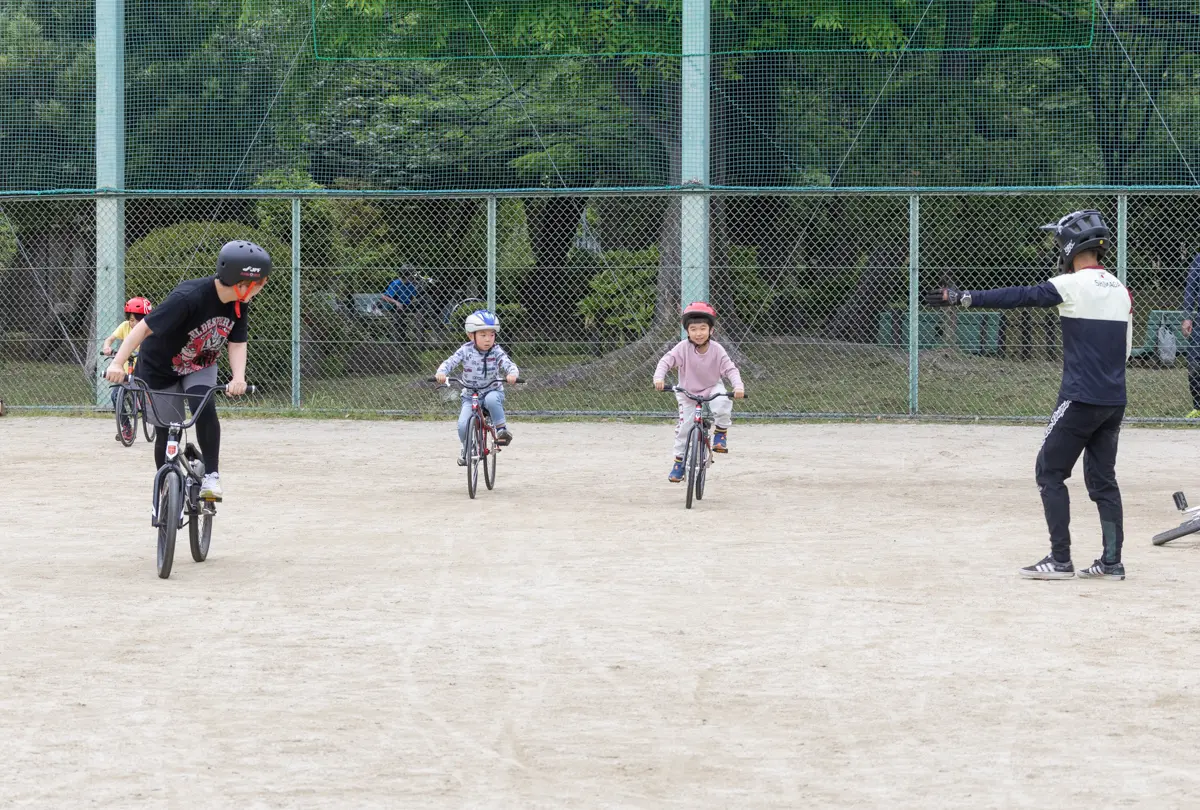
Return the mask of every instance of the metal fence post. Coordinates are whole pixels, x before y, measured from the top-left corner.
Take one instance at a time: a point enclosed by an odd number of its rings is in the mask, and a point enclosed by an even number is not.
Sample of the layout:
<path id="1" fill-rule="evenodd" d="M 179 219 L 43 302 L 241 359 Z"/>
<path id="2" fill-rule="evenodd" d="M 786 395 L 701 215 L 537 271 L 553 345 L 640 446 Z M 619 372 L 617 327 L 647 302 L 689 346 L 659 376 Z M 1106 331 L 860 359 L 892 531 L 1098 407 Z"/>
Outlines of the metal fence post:
<path id="1" fill-rule="evenodd" d="M 124 126 L 124 0 L 95 0 L 95 60 L 96 82 L 95 114 L 96 118 L 95 185 L 98 190 L 123 191 L 125 183 L 124 168 L 125 131 Z M 89 348 L 91 362 L 96 364 L 95 387 L 95 403 L 103 407 L 110 402 L 109 387 L 102 377 L 105 364 L 97 361 L 101 343 L 106 332 L 122 319 L 125 296 L 124 262 L 125 256 L 125 209 L 123 195 L 97 196 L 95 204 L 96 276 L 92 338 Z"/>
<path id="2" fill-rule="evenodd" d="M 496 312 L 497 244 L 497 198 L 493 196 L 488 196 L 487 201 L 487 304 L 489 311 Z"/>
<path id="3" fill-rule="evenodd" d="M 915 194 L 909 196 L 909 328 L 908 332 L 909 348 L 909 413 L 914 416 L 919 410 L 919 268 L 920 196 Z"/>
<path id="4" fill-rule="evenodd" d="M 291 289 L 291 404 L 293 408 L 299 408 L 301 403 L 300 376 L 301 372 L 300 353 L 301 349 L 300 334 L 301 272 L 300 268 L 301 254 L 301 207 L 299 198 L 292 198 L 291 203 L 291 262 L 292 266 Z"/>
<path id="5" fill-rule="evenodd" d="M 681 132 L 681 182 L 686 187 L 695 187 L 698 191 L 685 193 L 681 201 L 681 303 L 685 305 L 695 300 L 709 300 L 709 291 L 710 149 L 710 0 L 683 0 L 681 27 L 682 44 L 681 111 L 683 124 Z"/>
<path id="6" fill-rule="evenodd" d="M 1120 194 L 1117 198 L 1117 275 L 1122 284 L 1127 284 L 1127 269 L 1128 247 L 1127 235 L 1128 215 L 1128 195 Z"/>

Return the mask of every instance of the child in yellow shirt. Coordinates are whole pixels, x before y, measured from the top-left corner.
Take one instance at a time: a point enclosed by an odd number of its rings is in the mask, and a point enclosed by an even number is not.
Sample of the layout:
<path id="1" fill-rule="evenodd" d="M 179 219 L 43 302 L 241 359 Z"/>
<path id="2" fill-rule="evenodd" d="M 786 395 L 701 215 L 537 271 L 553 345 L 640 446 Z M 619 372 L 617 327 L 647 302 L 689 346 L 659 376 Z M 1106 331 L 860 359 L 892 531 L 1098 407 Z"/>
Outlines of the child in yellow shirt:
<path id="1" fill-rule="evenodd" d="M 152 311 L 153 305 L 149 299 L 142 297 L 135 297 L 126 302 L 125 309 L 128 318 L 120 324 L 104 342 L 102 352 L 106 356 L 110 356 L 113 352 L 113 343 L 118 340 L 123 341 L 127 338 L 134 327 Z M 136 364 L 136 351 L 127 362 L 125 370 L 127 374 L 132 374 Z"/>

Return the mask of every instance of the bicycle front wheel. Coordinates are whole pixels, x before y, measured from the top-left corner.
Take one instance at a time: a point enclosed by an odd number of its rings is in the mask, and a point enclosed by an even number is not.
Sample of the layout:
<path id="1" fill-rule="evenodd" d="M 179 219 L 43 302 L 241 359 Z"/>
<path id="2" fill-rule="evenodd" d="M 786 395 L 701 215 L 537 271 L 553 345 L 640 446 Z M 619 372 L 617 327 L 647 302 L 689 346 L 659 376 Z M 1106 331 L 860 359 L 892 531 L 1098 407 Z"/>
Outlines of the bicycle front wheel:
<path id="1" fill-rule="evenodd" d="M 485 483 L 488 490 L 493 490 L 496 478 L 496 468 L 498 453 L 498 448 L 495 435 L 490 429 L 483 432 L 484 440 L 484 448 L 487 450 L 483 460 L 483 467 Z"/>
<path id="2" fill-rule="evenodd" d="M 706 479 L 706 474 L 709 464 L 709 455 L 710 451 L 706 435 L 703 440 L 699 442 L 700 447 L 698 468 L 696 474 L 696 492 L 695 496 L 696 500 L 701 500 L 703 496 Z"/>
<path id="3" fill-rule="evenodd" d="M 128 447 L 132 445 L 136 437 L 137 419 L 136 399 L 134 393 L 127 389 L 123 389 L 119 392 L 116 403 L 117 438 L 123 446 Z"/>
<path id="4" fill-rule="evenodd" d="M 470 498 L 475 499 L 477 490 L 479 454 L 480 450 L 478 446 L 479 422 L 478 416 L 472 416 L 468 424 L 466 440 L 465 451 L 468 493 Z"/>
<path id="5" fill-rule="evenodd" d="M 687 477 L 686 508 L 692 508 L 693 498 L 695 494 L 698 475 L 701 440 L 698 429 L 693 428 L 689 435 L 685 455 L 687 462 Z"/>
<path id="6" fill-rule="evenodd" d="M 177 530 L 179 529 L 182 491 L 182 485 L 177 471 L 171 468 L 162 478 L 158 495 L 158 515 L 157 564 L 159 578 L 168 579 L 172 570 Z"/>

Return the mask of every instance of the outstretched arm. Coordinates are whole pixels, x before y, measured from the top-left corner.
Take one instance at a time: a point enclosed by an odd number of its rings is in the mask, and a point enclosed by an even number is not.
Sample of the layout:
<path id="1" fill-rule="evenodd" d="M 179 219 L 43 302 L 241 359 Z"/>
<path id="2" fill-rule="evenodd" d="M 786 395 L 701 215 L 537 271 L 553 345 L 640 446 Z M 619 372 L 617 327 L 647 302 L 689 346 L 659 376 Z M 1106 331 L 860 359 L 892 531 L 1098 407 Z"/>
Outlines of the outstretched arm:
<path id="1" fill-rule="evenodd" d="M 926 305 L 935 307 L 957 305 L 967 307 L 978 307 L 1002 309 L 1010 309 L 1032 307 L 1049 308 L 1061 305 L 1064 299 L 1059 291 L 1050 280 L 1037 285 L 1008 287 L 989 290 L 965 291 L 952 288 L 937 288 L 926 293 L 925 299 Z"/>

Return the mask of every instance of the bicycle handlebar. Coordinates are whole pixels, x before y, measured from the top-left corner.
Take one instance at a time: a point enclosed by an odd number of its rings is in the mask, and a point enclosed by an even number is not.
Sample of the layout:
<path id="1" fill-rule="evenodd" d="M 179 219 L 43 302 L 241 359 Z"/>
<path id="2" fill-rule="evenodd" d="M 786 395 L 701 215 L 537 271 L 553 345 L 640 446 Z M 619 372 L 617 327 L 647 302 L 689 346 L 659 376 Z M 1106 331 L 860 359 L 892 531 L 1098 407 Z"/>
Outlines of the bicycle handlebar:
<path id="1" fill-rule="evenodd" d="M 439 383 L 447 388 L 451 382 L 459 385 L 466 390 L 477 391 L 483 391 L 491 385 L 495 383 L 507 383 L 507 379 L 503 378 L 497 378 L 477 387 L 466 384 L 461 378 L 448 376 L 445 384 Z M 439 382 L 435 377 L 427 378 L 427 382 L 437 383 Z M 519 376 L 516 381 L 517 384 L 524 384 L 526 381 Z"/>
<path id="2" fill-rule="evenodd" d="M 175 397 L 192 397 L 196 395 L 183 392 L 159 391 L 151 391 L 142 379 L 135 377 L 128 377 L 126 382 L 112 387 L 119 387 L 144 393 L 151 396 L 146 396 L 146 406 L 150 412 L 154 412 L 153 398 L 158 396 Z M 199 405 L 192 408 L 191 418 L 181 423 L 171 423 L 172 426 L 177 424 L 185 430 L 194 426 L 197 417 L 209 403 L 216 391 L 227 392 L 228 384 L 211 387 L 203 396 Z M 256 385 L 247 385 L 245 394 L 256 394 Z"/>
<path id="3" fill-rule="evenodd" d="M 694 402 L 703 403 L 709 402 L 723 396 L 733 398 L 734 392 L 722 392 L 713 394 L 706 397 L 701 397 L 690 392 L 680 387 L 672 385 L 665 385 L 663 391 L 683 394 Z M 748 394 L 743 392 L 742 399 L 749 398 Z"/>

